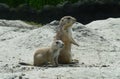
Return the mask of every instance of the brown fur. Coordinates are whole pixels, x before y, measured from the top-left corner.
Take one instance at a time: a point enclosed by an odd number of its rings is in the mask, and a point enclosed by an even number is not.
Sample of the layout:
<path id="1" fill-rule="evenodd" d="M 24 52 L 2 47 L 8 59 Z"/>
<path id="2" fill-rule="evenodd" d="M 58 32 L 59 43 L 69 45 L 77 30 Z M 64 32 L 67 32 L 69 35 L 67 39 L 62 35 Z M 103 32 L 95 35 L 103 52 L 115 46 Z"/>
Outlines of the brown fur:
<path id="1" fill-rule="evenodd" d="M 58 58 L 58 62 L 62 64 L 67 64 L 72 63 L 71 50 L 71 44 L 73 44 L 79 46 L 74 40 L 72 36 L 72 31 L 71 33 L 72 28 L 71 30 L 73 24 L 77 21 L 76 20 L 74 17 L 68 16 L 63 17 L 60 21 L 59 25 L 59 29 L 55 37 L 55 39 L 60 40 L 62 40 L 64 42 L 64 46 L 62 50 L 61 49 L 60 54 Z"/>

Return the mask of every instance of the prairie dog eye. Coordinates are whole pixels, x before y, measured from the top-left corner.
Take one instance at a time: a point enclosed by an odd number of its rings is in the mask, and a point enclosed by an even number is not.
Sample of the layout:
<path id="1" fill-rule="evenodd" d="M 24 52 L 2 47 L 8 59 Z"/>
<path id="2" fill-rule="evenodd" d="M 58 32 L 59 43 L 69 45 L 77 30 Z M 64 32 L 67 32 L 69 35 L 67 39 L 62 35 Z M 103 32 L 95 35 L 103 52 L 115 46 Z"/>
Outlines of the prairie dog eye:
<path id="1" fill-rule="evenodd" d="M 67 19 L 70 20 L 72 18 L 68 17 Z"/>
<path id="2" fill-rule="evenodd" d="M 58 40 L 57 42 L 56 40 L 56 44 L 59 44 Z"/>

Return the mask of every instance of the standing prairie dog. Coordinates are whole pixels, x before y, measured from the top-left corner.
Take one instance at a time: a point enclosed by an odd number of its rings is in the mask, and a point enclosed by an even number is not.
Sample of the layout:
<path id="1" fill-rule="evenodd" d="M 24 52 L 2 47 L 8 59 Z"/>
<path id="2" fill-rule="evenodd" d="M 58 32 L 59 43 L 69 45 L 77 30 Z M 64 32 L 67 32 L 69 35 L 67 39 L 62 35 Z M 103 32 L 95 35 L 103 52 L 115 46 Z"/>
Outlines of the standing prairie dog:
<path id="1" fill-rule="evenodd" d="M 52 64 L 54 66 L 58 66 L 58 58 L 60 51 L 64 46 L 64 43 L 60 40 L 54 40 L 51 46 L 52 47 L 41 48 L 35 51 L 34 58 L 34 64 L 32 65 L 37 66 L 41 66 L 49 64 Z M 25 65 L 29 65 L 31 64 L 21 63 L 20 64 Z"/>
<path id="2" fill-rule="evenodd" d="M 76 21 L 77 20 L 73 17 L 69 16 L 66 16 L 62 18 L 61 19 L 59 23 L 59 28 L 57 32 L 55 37 L 53 37 L 57 40 L 62 40 L 64 44 L 64 46 L 62 50 L 61 49 L 60 54 L 58 58 L 58 62 L 62 64 L 68 64 L 73 63 L 71 55 L 71 44 L 73 44 L 79 46 L 74 40 L 72 36 L 72 26 Z"/>

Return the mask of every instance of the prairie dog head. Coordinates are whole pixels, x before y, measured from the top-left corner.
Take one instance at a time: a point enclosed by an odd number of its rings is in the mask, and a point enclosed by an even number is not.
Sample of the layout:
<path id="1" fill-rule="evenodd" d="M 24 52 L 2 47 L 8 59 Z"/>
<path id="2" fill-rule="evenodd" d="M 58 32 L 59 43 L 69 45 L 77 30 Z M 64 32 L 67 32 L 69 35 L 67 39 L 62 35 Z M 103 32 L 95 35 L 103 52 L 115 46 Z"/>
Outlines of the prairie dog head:
<path id="1" fill-rule="evenodd" d="M 60 40 L 54 40 L 54 42 L 52 44 L 53 49 L 57 49 L 55 50 L 59 49 L 62 49 L 64 47 L 64 43 Z"/>
<path id="2" fill-rule="evenodd" d="M 73 17 L 69 16 L 65 16 L 62 18 L 61 19 L 59 23 L 60 26 L 64 27 L 64 29 L 67 29 L 73 25 L 76 21 L 77 20 Z"/>

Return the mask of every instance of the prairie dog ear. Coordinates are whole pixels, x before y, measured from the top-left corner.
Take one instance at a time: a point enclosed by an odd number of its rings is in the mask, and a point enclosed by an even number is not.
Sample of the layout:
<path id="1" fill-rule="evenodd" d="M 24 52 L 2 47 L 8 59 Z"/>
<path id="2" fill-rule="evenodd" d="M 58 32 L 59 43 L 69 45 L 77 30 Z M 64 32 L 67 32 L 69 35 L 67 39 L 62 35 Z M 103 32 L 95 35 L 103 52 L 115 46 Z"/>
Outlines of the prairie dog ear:
<path id="1" fill-rule="evenodd" d="M 53 36 L 53 40 L 57 39 L 56 38 L 56 36 Z"/>
<path id="2" fill-rule="evenodd" d="M 56 36 L 54 36 L 53 39 L 54 42 L 58 41 L 57 40 Z"/>

